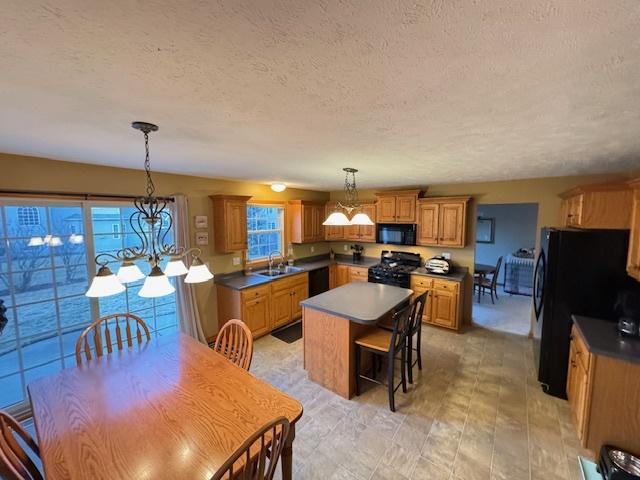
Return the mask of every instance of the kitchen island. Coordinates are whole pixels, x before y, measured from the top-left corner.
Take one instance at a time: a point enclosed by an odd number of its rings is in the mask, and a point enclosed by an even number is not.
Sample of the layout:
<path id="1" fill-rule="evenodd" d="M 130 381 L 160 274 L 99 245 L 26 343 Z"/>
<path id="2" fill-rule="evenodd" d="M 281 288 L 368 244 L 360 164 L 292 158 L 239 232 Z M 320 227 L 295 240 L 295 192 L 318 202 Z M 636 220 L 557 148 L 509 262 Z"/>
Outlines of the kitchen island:
<path id="1" fill-rule="evenodd" d="M 352 397 L 355 387 L 355 351 L 354 340 L 368 331 L 376 327 L 376 324 L 410 299 L 413 290 L 388 285 L 362 282 L 353 282 L 315 296 L 301 302 L 303 313 L 304 368 L 308 371 L 309 379 L 348 399 Z"/>

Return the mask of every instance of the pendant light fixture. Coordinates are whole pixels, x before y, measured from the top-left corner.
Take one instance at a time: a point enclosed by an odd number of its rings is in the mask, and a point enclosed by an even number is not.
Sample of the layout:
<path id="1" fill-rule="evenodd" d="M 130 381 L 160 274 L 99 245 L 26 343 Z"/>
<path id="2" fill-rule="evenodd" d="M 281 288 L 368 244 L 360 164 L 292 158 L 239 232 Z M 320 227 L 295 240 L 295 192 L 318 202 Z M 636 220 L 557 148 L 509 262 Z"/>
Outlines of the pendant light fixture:
<path id="1" fill-rule="evenodd" d="M 358 194 L 356 184 L 355 173 L 359 170 L 347 167 L 342 170 L 346 172 L 344 189 L 345 199 L 344 203 L 338 201 L 335 209 L 322 224 L 326 226 L 373 225 L 375 224 L 366 213 L 364 213 L 358 199 Z M 348 217 L 352 215 L 351 219 Z"/>
<path id="2" fill-rule="evenodd" d="M 142 297 L 149 298 L 159 297 L 173 293 L 175 289 L 168 278 L 174 276 L 187 275 L 184 283 L 200 283 L 212 279 L 213 275 L 199 257 L 201 250 L 197 248 L 188 249 L 165 243 L 168 234 L 173 224 L 173 220 L 168 207 L 173 198 L 155 196 L 155 186 L 151 177 L 148 137 L 150 133 L 158 130 L 158 126 L 144 122 L 133 122 L 132 127 L 143 132 L 145 143 L 145 151 L 146 195 L 134 199 L 135 212 L 128 219 L 132 230 L 139 239 L 139 245 L 121 249 L 114 254 L 102 253 L 95 257 L 95 262 L 99 267 L 98 271 L 85 295 L 89 297 L 104 297 L 120 293 L 125 290 L 125 284 L 145 279 L 144 283 L 138 294 Z M 146 261 L 151 267 L 149 275 L 145 275 L 135 262 Z M 120 263 L 120 268 L 115 276 L 109 268 L 110 261 Z M 191 255 L 191 267 L 188 269 L 182 260 Z M 160 265 L 166 258 L 168 261 L 164 272 Z"/>

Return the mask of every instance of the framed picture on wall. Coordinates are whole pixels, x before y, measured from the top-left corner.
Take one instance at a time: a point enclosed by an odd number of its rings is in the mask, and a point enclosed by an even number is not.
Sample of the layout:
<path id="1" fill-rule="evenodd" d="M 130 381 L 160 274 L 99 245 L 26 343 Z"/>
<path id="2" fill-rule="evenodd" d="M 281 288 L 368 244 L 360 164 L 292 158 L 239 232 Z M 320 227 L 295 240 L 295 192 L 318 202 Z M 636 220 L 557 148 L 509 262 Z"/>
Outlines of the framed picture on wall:
<path id="1" fill-rule="evenodd" d="M 484 243 L 491 244 L 495 243 L 495 218 L 481 217 L 477 217 L 476 234 L 476 243 Z"/>

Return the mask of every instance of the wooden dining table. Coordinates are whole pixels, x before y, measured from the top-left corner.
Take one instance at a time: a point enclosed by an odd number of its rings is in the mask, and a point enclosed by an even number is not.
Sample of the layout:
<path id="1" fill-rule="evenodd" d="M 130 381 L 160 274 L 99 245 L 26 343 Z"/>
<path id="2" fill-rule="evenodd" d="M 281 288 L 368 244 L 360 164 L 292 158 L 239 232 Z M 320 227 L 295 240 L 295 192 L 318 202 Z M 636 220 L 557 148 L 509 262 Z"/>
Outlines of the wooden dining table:
<path id="1" fill-rule="evenodd" d="M 474 274 L 477 274 L 479 277 L 479 283 L 482 284 L 487 275 L 494 274 L 496 270 L 496 266 L 494 265 L 483 264 L 479 263 L 474 263 Z M 481 300 L 481 289 L 479 286 L 478 291 L 478 302 L 482 301 Z"/>
<path id="2" fill-rule="evenodd" d="M 185 335 L 160 337 L 141 347 L 114 353 L 33 382 L 28 387 L 46 480 L 95 479 L 209 479 L 233 452 L 256 430 L 275 417 L 284 416 L 292 423 L 281 459 L 283 479 L 292 479 L 292 444 L 295 437 L 295 425 L 303 412 L 302 405 L 296 400 L 235 365 L 206 346 Z"/>

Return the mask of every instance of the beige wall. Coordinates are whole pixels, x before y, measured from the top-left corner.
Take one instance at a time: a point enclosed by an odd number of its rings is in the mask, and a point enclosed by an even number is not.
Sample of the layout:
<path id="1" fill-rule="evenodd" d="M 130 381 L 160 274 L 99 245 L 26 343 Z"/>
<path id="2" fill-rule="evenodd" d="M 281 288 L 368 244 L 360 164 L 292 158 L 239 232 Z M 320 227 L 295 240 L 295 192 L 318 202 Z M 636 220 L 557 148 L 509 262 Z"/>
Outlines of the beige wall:
<path id="1" fill-rule="evenodd" d="M 454 249 L 423 247 L 409 247 L 405 250 L 420 253 L 424 259 L 447 251 L 451 253 L 453 261 L 459 265 L 468 267 L 472 272 L 475 259 L 475 229 L 476 209 L 479 204 L 538 203 L 537 236 L 543 226 L 558 226 L 560 218 L 560 200 L 558 194 L 575 186 L 619 179 L 629 179 L 632 175 L 599 175 L 595 176 L 578 176 L 478 183 L 423 186 L 424 196 L 440 196 L 467 195 L 472 197 L 467 218 L 467 247 L 460 249 Z M 465 302 L 464 322 L 469 323 L 472 315 L 472 285 L 471 278 L 467 278 L 468 287 Z M 377 257 L 386 246 L 373 244 L 365 244 L 364 255 Z M 375 200 L 375 192 L 382 190 L 360 190 L 359 195 L 361 201 Z M 356 242 L 332 242 L 331 247 L 338 253 L 346 253 L 343 248 Z M 340 200 L 343 195 L 343 191 L 331 192 L 331 200 Z"/>
<path id="2" fill-rule="evenodd" d="M 0 190 L 24 190 L 44 192 L 71 192 L 101 194 L 139 195 L 144 193 L 145 181 L 144 171 L 58 161 L 46 159 L 5 154 L 0 154 Z M 275 193 L 267 185 L 170 174 L 154 173 L 153 177 L 158 195 L 184 194 L 188 197 L 190 220 L 190 232 L 193 245 L 195 232 L 193 221 L 194 215 L 207 215 L 209 219 L 209 229 L 210 247 L 203 250 L 203 260 L 208 263 L 215 274 L 229 272 L 241 268 L 232 266 L 232 258 L 240 254 L 219 254 L 214 251 L 211 202 L 208 196 L 214 194 L 227 194 L 250 195 L 255 200 L 288 200 L 292 199 L 323 200 L 328 199 L 328 193 L 293 189 L 288 189 L 281 193 Z M 208 337 L 217 333 L 217 300 L 213 284 L 209 283 L 196 285 L 197 300 L 202 317 L 204 330 Z M 328 243 L 314 244 L 315 252 L 311 253 L 311 245 L 294 246 L 294 256 L 298 258 L 328 252 Z"/>

